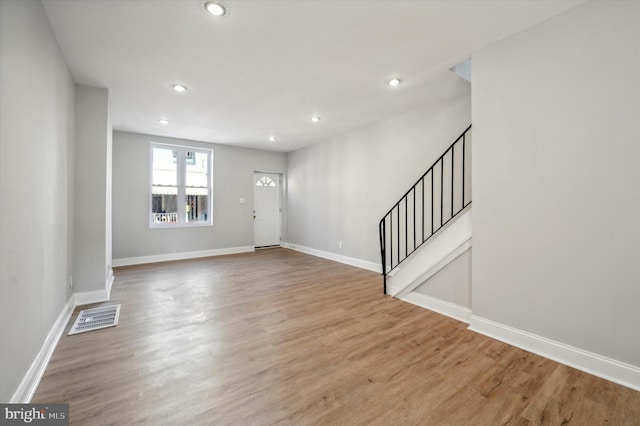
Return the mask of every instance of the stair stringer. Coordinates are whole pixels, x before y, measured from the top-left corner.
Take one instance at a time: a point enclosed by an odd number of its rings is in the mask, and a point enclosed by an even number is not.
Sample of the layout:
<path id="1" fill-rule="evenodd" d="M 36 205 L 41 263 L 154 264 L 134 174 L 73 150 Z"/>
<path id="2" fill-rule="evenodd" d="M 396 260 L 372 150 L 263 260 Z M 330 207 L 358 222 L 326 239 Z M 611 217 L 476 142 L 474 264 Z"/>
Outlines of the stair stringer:
<path id="1" fill-rule="evenodd" d="M 466 211 L 431 238 L 428 242 L 418 249 L 387 277 L 387 294 L 402 299 L 471 247 L 472 227 L 471 205 Z"/>

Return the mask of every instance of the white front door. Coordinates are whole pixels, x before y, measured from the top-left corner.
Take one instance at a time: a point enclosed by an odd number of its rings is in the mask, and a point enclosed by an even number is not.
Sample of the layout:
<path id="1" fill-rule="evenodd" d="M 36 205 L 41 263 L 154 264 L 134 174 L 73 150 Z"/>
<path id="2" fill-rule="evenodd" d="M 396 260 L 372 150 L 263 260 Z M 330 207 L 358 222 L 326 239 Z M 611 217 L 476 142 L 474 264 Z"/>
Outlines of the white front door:
<path id="1" fill-rule="evenodd" d="M 254 247 L 264 247 L 280 245 L 281 213 L 280 200 L 280 174 L 262 173 L 254 172 Z"/>

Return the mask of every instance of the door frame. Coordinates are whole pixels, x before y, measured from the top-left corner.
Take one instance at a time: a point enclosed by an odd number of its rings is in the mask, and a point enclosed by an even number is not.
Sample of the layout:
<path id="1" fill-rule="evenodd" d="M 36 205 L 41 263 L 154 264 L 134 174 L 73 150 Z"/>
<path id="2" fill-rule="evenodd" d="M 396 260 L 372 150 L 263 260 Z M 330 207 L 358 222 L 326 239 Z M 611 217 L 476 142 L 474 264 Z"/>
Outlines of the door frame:
<path id="1" fill-rule="evenodd" d="M 253 231 L 253 242 L 254 248 L 260 249 L 265 248 L 281 247 L 283 244 L 284 222 L 285 212 L 283 205 L 283 201 L 285 196 L 285 182 L 284 173 L 260 170 L 254 170 L 252 174 L 252 194 L 253 202 L 252 211 L 255 216 L 255 174 L 265 174 L 276 175 L 278 176 L 279 206 L 279 228 L 280 232 L 278 244 L 271 246 L 255 246 L 255 223 L 251 222 L 254 226 Z"/>

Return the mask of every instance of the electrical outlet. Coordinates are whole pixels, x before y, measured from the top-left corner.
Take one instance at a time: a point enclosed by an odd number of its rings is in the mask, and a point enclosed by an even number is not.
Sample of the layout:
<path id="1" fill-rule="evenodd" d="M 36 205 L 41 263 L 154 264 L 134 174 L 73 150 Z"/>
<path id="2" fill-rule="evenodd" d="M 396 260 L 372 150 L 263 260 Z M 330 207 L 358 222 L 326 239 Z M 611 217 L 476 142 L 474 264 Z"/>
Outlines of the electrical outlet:
<path id="1" fill-rule="evenodd" d="M 72 289 L 74 288 L 73 276 L 71 276 L 73 275 L 69 276 L 69 288 Z"/>
<path id="2" fill-rule="evenodd" d="M 343 243 L 344 242 L 340 241 L 338 243 L 339 248 L 342 249 L 343 247 Z"/>

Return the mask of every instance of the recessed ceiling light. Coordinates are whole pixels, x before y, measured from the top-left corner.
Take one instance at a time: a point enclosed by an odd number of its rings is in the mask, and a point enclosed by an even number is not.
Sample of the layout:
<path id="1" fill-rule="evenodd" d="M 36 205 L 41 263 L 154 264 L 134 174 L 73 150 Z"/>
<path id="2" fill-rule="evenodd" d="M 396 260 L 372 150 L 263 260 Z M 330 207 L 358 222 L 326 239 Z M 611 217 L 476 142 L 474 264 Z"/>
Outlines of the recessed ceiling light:
<path id="1" fill-rule="evenodd" d="M 170 123 L 169 120 L 165 119 L 162 119 L 158 120 L 159 123 L 163 125 L 168 125 Z"/>
<path id="2" fill-rule="evenodd" d="M 402 81 L 398 78 L 394 78 L 390 80 L 387 83 L 389 86 L 394 87 L 398 86 L 401 82 Z"/>
<path id="3" fill-rule="evenodd" d="M 317 123 L 322 119 L 318 116 L 313 116 L 311 119 L 312 122 Z"/>
<path id="4" fill-rule="evenodd" d="M 173 84 L 172 87 L 176 92 L 184 92 L 188 89 L 186 87 L 180 84 Z"/>
<path id="5" fill-rule="evenodd" d="M 205 3 L 205 9 L 211 14 L 215 16 L 222 16 L 226 14 L 226 8 L 221 4 L 217 2 L 209 2 Z"/>
<path id="6" fill-rule="evenodd" d="M 269 139 L 270 142 L 276 142 L 277 140 L 278 139 L 274 136 L 270 136 Z"/>

